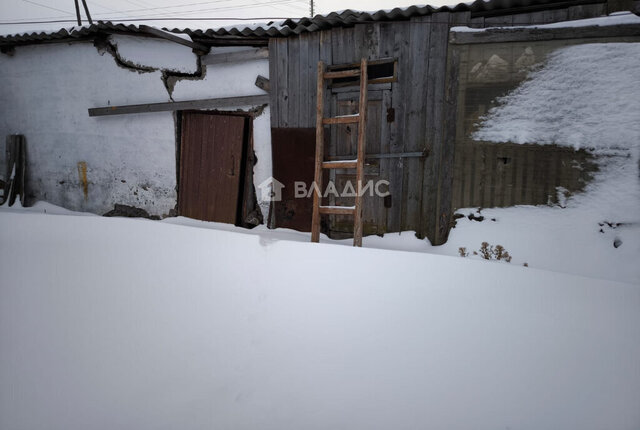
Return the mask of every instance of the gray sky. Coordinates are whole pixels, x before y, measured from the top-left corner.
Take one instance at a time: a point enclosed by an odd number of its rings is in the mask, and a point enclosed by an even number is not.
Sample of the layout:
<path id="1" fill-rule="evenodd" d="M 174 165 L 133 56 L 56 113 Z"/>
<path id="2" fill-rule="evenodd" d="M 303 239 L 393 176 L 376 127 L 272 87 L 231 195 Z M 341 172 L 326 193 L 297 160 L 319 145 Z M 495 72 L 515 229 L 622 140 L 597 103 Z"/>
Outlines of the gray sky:
<path id="1" fill-rule="evenodd" d="M 93 20 L 147 19 L 159 17 L 168 18 L 232 17 L 239 18 L 301 17 L 309 15 L 309 0 L 303 0 L 175 0 L 86 0 Z M 20 32 L 42 30 L 52 30 L 75 25 L 75 9 L 73 0 L 0 0 L 0 34 L 6 34 Z M 416 2 L 408 0 L 317 0 L 315 4 L 315 13 L 326 13 L 343 9 L 370 10 L 386 9 L 410 6 Z M 147 24 L 165 27 L 215 27 L 231 25 L 243 26 L 252 21 L 196 21 L 143 21 Z M 70 20 L 68 22 L 33 24 L 7 25 L 6 22 L 45 21 L 50 20 Z M 434 6 L 451 5 L 457 2 L 444 0 L 435 0 L 428 3 Z"/>

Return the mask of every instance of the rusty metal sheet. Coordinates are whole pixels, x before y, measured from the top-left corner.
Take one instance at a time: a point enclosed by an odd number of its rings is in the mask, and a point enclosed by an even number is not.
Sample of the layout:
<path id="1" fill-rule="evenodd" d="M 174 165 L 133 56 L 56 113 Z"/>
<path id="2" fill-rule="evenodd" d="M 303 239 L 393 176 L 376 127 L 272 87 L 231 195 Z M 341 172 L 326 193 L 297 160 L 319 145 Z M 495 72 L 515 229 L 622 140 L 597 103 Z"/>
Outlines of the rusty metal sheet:
<path id="1" fill-rule="evenodd" d="M 179 205 L 180 215 L 196 219 L 236 224 L 238 215 L 238 204 L 241 193 L 242 160 L 245 117 L 202 112 L 184 112 L 182 118 L 182 138 L 180 162 Z"/>
<path id="2" fill-rule="evenodd" d="M 295 198 L 295 181 L 304 181 L 308 190 L 314 179 L 315 145 L 315 128 L 272 128 L 272 142 L 273 178 L 283 184 L 282 193 L 282 200 L 273 202 L 273 214 L 276 227 L 290 228 L 300 231 L 309 232 L 311 228 L 312 210 L 312 198 Z"/>

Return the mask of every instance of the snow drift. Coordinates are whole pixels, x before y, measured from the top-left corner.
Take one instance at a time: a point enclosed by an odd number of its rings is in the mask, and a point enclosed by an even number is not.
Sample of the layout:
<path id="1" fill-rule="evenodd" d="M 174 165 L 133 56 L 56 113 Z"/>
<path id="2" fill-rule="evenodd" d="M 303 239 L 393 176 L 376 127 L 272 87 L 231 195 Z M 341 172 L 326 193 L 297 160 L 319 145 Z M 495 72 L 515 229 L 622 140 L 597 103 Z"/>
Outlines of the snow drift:
<path id="1" fill-rule="evenodd" d="M 5 429 L 323 429 L 500 429 L 637 429 L 640 422 L 640 287 L 632 285 L 453 257 L 274 240 L 269 234 L 249 235 L 139 220 L 1 211 L 0 224 L 0 428 Z"/>
<path id="2" fill-rule="evenodd" d="M 476 139 L 497 142 L 555 144 L 595 150 L 601 153 L 612 153 L 606 150 L 628 150 L 640 146 L 640 49 L 640 43 L 598 43 L 572 46 L 559 49 L 551 54 L 542 68 L 532 73 L 527 80 L 514 91 L 501 99 L 499 106 L 491 110 L 474 135 Z"/>
<path id="3" fill-rule="evenodd" d="M 449 241 L 441 252 L 451 253 L 460 246 L 476 250 L 482 240 L 503 245 L 523 262 L 538 267 L 640 284 L 640 268 L 637 263 L 640 253 L 640 92 L 640 43 L 597 43 L 563 47 L 551 53 L 543 65 L 530 73 L 528 79 L 507 95 L 481 121 L 473 137 L 484 141 L 547 144 L 555 144 L 586 149 L 595 155 L 600 169 L 582 193 L 572 196 L 561 196 L 561 207 L 546 206 L 484 209 L 482 215 L 497 222 L 476 223 L 462 219 L 451 233 Z M 466 215 L 476 208 L 459 210 Z"/>

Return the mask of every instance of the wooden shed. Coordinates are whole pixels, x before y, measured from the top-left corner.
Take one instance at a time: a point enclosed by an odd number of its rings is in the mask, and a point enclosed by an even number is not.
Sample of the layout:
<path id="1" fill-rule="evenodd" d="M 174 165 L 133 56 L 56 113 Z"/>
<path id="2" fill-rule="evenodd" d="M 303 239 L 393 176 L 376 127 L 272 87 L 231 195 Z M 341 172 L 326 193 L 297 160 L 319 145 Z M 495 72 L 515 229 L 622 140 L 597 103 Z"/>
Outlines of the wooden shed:
<path id="1" fill-rule="evenodd" d="M 383 195 L 364 196 L 362 232 L 366 235 L 411 231 L 437 245 L 446 242 L 456 208 L 544 204 L 558 187 L 578 191 L 592 167 L 588 154 L 553 146 L 499 144 L 470 140 L 469 131 L 497 97 L 514 88 L 526 75 L 513 68 L 527 49 L 543 54 L 562 45 L 587 41 L 638 40 L 640 28 L 545 31 L 538 28 L 508 32 L 504 27 L 534 25 L 599 17 L 615 12 L 640 9 L 639 0 L 478 0 L 473 3 L 441 8 L 415 6 L 371 13 L 348 11 L 245 28 L 171 30 L 106 22 L 50 33 L 29 33 L 0 37 L 0 67 L 5 73 L 5 85 L 0 90 L 1 135 L 20 133 L 28 141 L 25 183 L 28 200 L 44 200 L 74 210 L 105 214 L 125 205 L 158 218 L 177 215 L 250 227 L 265 222 L 270 226 L 310 231 L 312 226 L 312 193 L 299 195 L 295 182 L 302 182 L 309 191 L 315 176 L 318 62 L 342 72 L 367 59 L 368 86 L 364 180 L 383 185 Z M 359 76 L 343 74 L 326 82 L 321 117 L 352 116 L 359 111 Z M 354 160 L 360 125 L 353 121 L 339 121 L 324 127 L 325 161 Z M 322 204 L 339 213 L 322 215 L 321 230 L 334 239 L 353 236 L 353 198 L 328 193 Z M 331 181 L 339 193 L 357 178 L 354 171 L 337 162 L 322 182 Z M 495 53 L 505 65 L 498 74 L 481 76 L 473 71 L 475 64 L 486 64 Z M 457 26 L 495 30 L 474 32 L 450 31 Z M 105 82 L 103 91 L 96 93 L 93 82 L 97 75 Z M 136 46 L 159 53 L 150 61 Z M 56 85 L 49 85 L 51 73 L 61 75 Z M 56 108 L 62 103 L 75 108 L 62 110 Z M 279 199 L 269 197 L 277 189 Z"/>
<path id="2" fill-rule="evenodd" d="M 486 27 L 540 24 L 595 17 L 631 7 L 633 2 L 603 1 L 537 1 L 533 0 L 481 1 L 436 9 L 428 6 L 367 13 L 349 11 L 289 22 L 270 34 L 269 45 L 271 125 L 272 132 L 273 176 L 291 190 L 294 180 L 307 180 L 313 177 L 317 68 L 318 60 L 335 67 L 358 62 L 363 58 L 369 59 L 369 90 L 365 178 L 388 181 L 389 195 L 383 198 L 374 197 L 364 200 L 364 235 L 414 230 L 419 237 L 426 237 L 434 244 L 445 243 L 451 224 L 453 201 L 454 158 L 457 76 L 447 76 L 448 64 L 452 62 L 449 40 L 450 29 L 454 26 Z M 310 227 L 311 199 L 297 199 L 290 194 L 274 204 L 270 222 L 272 227 L 287 227 L 307 231 Z M 325 112 L 332 116 L 354 113 L 357 109 L 358 89 L 356 81 L 335 80 L 325 93 Z M 356 133 L 351 125 L 332 125 L 325 130 L 327 159 L 354 159 Z M 352 235 L 352 223 L 342 215 L 326 215 L 322 224 L 324 232 L 336 238 Z M 338 188 L 353 176 L 348 170 L 331 172 L 330 178 Z M 332 205 L 348 205 L 341 197 L 329 197 Z M 473 204 L 484 205 L 484 200 L 473 200 Z"/>

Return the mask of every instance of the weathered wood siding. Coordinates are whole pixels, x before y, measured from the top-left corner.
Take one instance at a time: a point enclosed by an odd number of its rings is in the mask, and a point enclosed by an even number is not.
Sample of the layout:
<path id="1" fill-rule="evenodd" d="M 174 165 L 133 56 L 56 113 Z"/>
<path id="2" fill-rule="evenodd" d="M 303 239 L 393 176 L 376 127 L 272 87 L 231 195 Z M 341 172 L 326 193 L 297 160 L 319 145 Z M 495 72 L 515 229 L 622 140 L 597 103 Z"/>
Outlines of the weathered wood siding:
<path id="1" fill-rule="evenodd" d="M 290 38 L 272 39 L 270 43 L 272 96 L 272 128 L 296 128 L 315 127 L 316 67 L 318 59 L 330 64 L 352 63 L 361 59 L 396 58 L 398 62 L 398 78 L 396 82 L 372 86 L 372 95 L 379 89 L 375 112 L 371 112 L 368 123 L 367 154 L 389 154 L 389 158 L 381 158 L 369 163 L 367 179 L 384 179 L 389 181 L 390 198 L 365 205 L 365 234 L 379 234 L 413 229 L 421 236 L 435 237 L 435 226 L 431 221 L 435 218 L 437 195 L 433 190 L 437 187 L 439 150 L 442 146 L 442 106 L 447 43 L 450 13 L 443 13 L 413 19 L 408 22 L 376 23 L 305 34 Z M 336 126 L 327 131 L 331 135 L 329 154 L 345 155 L 339 135 L 347 132 L 345 126 Z M 328 92 L 326 114 L 339 114 L 335 107 L 341 92 Z M 343 233 L 348 223 L 337 217 L 331 223 L 337 233 Z M 423 153 L 427 156 L 396 157 L 392 154 Z M 394 112 L 388 119 L 387 112 Z"/>
<path id="2" fill-rule="evenodd" d="M 270 39 L 271 120 L 272 128 L 315 128 L 316 80 L 316 66 L 319 59 L 328 64 L 354 63 L 365 57 L 369 60 L 392 57 L 398 60 L 397 81 L 381 88 L 380 115 L 371 115 L 368 127 L 376 127 L 373 136 L 381 141 L 367 145 L 367 151 L 373 150 L 385 155 L 376 166 L 377 179 L 389 180 L 391 198 L 376 203 L 368 210 L 376 216 L 368 221 L 376 223 L 364 233 L 380 233 L 413 230 L 421 237 L 428 237 L 433 244 L 445 243 L 448 234 L 453 202 L 454 147 L 453 140 L 456 132 L 449 120 L 454 119 L 457 90 L 455 82 L 447 84 L 449 28 L 456 25 L 470 25 L 476 27 L 541 23 L 598 16 L 606 12 L 606 3 L 601 3 L 532 13 L 494 17 L 472 17 L 469 12 L 442 12 L 398 22 L 377 22 L 302 34 L 298 36 Z M 329 154 L 337 154 L 336 147 L 341 140 L 335 134 L 346 132 L 343 127 L 331 127 Z M 325 113 L 335 114 L 337 91 L 331 91 L 331 96 L 326 98 Z"/>
<path id="3" fill-rule="evenodd" d="M 475 33 L 460 33 L 451 35 L 449 51 L 449 81 L 451 89 L 451 101 L 447 105 L 447 121 L 451 126 L 446 140 L 455 142 L 454 174 L 451 193 L 453 210 L 469 207 L 494 207 L 524 204 L 546 204 L 558 201 L 559 192 L 571 194 L 582 191 L 597 166 L 589 153 L 555 145 L 526 145 L 507 143 L 495 143 L 476 141 L 472 136 L 483 116 L 487 114 L 499 98 L 518 86 L 528 76 L 528 72 L 544 61 L 548 54 L 564 46 L 587 43 L 640 41 L 640 29 L 622 26 L 607 27 L 557 28 L 544 33 L 533 31 L 506 32 L 502 31 Z"/>

